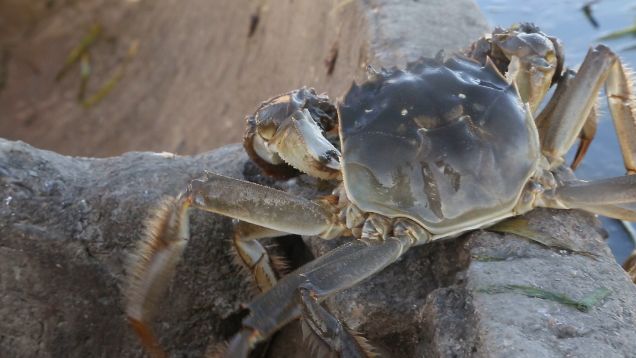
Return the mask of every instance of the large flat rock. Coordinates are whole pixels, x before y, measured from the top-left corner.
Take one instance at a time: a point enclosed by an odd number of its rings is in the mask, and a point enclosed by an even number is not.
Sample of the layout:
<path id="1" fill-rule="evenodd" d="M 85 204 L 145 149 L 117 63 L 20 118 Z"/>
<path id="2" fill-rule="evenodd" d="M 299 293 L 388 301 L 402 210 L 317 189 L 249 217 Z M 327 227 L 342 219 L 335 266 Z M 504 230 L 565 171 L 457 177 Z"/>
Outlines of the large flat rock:
<path id="1" fill-rule="evenodd" d="M 27 30 L 0 34 L 0 76 L 4 87 L 0 91 L 0 136 L 23 139 L 37 146 L 75 155 L 113 155 L 129 150 L 165 150 L 192 153 L 240 139 L 243 117 L 267 97 L 305 84 L 338 98 L 354 79 L 362 79 L 366 65 L 397 66 L 423 55 L 432 56 L 441 48 L 459 49 L 488 29 L 473 1 L 268 1 L 264 2 L 192 0 L 187 7 L 175 0 L 118 2 L 91 0 L 49 11 L 36 6 L 24 16 L 10 16 L 17 1 L 1 3 L 6 24 L 18 24 L 25 19 L 32 20 Z M 316 194 L 315 181 L 305 177 L 278 183 L 261 176 L 237 144 L 194 156 L 136 152 L 105 159 L 68 157 L 14 141 L 0 140 L 0 318 L 0 357 L 141 357 L 140 346 L 125 321 L 120 290 L 129 254 L 139 238 L 150 209 L 166 195 L 175 195 L 205 170 L 260 182 L 310 197 Z M 526 216 L 533 226 L 595 254 L 590 256 L 546 248 L 513 235 L 479 231 L 454 239 L 412 249 L 404 258 L 371 279 L 325 302 L 340 319 L 366 335 L 382 354 L 395 357 L 630 356 L 635 352 L 635 288 L 608 252 L 597 219 L 582 212 L 538 210 Z M 164 347 L 174 356 L 202 356 L 206 346 L 227 340 L 240 326 L 241 306 L 254 295 L 251 285 L 232 264 L 229 245 L 231 222 L 228 218 L 197 212 L 192 217 L 192 238 L 154 325 Z M 97 106 L 86 111 L 74 102 L 78 78 L 71 76 L 56 84 L 53 78 L 67 54 L 59 48 L 73 48 L 89 18 L 94 13 L 115 42 L 116 51 L 123 52 L 132 40 L 140 39 L 140 51 L 117 89 Z M 579 299 L 602 287 L 610 293 L 585 313 L 555 301 L 528 297 L 517 292 L 492 292 L 493 286 L 531 286 Z M 291 236 L 278 243 L 283 252 L 294 254 L 296 266 L 338 243 Z M 307 352 L 293 323 L 271 341 L 270 357 L 307 357 Z M 95 47 L 93 57 L 99 59 L 91 81 L 98 83 L 108 78 L 114 60 L 112 42 Z M 338 57 L 329 75 L 325 61 L 337 49 Z M 251 36 L 249 24 L 256 14 L 259 20 Z"/>
<path id="2" fill-rule="evenodd" d="M 581 250 L 596 253 L 592 256 L 546 248 L 513 235 L 479 231 L 454 239 L 412 249 L 404 258 L 378 275 L 328 301 L 327 306 L 351 327 L 365 334 L 383 355 L 395 357 L 494 357 L 629 356 L 636 348 L 636 288 L 608 252 L 598 221 L 589 214 L 573 211 L 535 210 L 526 217 L 532 227 L 551 233 L 556 239 L 572 242 Z M 302 177 L 286 182 L 274 182 L 259 175 L 238 145 L 191 157 L 152 153 L 129 153 L 120 157 L 97 159 L 65 157 L 21 143 L 0 140 L 0 317 L 0 356 L 137 356 L 141 351 L 123 316 L 120 287 L 123 279 L 125 262 L 140 235 L 148 210 L 165 195 L 174 195 L 205 169 L 274 186 L 296 193 L 315 195 L 315 181 Z M 192 219 L 192 238 L 171 288 L 161 304 L 155 326 L 164 346 L 174 355 L 200 356 L 207 345 L 223 342 L 237 330 L 240 320 L 240 303 L 248 302 L 254 291 L 232 263 L 229 247 L 230 219 L 197 211 Z M 586 312 L 554 301 L 528 297 L 516 292 L 493 293 L 487 290 L 502 285 L 531 286 L 579 299 L 603 287 L 610 294 Z M 270 357 L 303 357 L 307 354 L 295 325 L 290 325 L 272 341 Z M 307 237 L 309 247 L 316 256 L 337 243 Z M 285 244 L 303 242 L 297 237 L 288 237 Z"/>

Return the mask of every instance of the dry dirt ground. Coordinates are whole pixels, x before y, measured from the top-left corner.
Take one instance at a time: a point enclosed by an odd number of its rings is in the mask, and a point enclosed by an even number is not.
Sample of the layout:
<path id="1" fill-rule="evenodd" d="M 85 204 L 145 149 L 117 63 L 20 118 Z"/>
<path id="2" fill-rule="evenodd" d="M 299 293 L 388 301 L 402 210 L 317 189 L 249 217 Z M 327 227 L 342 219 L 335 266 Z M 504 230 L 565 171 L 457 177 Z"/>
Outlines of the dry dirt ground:
<path id="1" fill-rule="evenodd" d="M 2 0 L 0 4 L 0 137 L 23 140 L 35 146 L 64 154 L 86 156 L 110 156 L 133 150 L 168 151 L 180 154 L 193 154 L 241 140 L 244 116 L 268 97 L 304 85 L 314 86 L 337 97 L 350 85 L 351 67 L 364 65 L 366 50 L 354 40 L 362 25 L 337 19 L 353 18 L 346 13 L 352 11 L 351 1 L 316 2 L 310 1 L 245 0 L 227 1 L 190 0 L 186 5 L 180 0 L 147 1 L 143 0 L 52 0 L 44 1 Z M 82 80 L 79 61 L 71 66 L 61 79 L 55 80 L 70 52 L 80 44 L 94 26 L 101 27 L 101 33 L 86 51 L 90 70 L 84 98 L 89 98 L 110 84 L 111 91 L 88 109 L 77 100 Z M 328 63 L 337 49 L 338 56 L 332 73 L 328 74 Z M 347 37 L 347 46 L 338 49 L 339 39 Z M 138 49 L 134 57 L 127 53 L 136 45 Z"/>

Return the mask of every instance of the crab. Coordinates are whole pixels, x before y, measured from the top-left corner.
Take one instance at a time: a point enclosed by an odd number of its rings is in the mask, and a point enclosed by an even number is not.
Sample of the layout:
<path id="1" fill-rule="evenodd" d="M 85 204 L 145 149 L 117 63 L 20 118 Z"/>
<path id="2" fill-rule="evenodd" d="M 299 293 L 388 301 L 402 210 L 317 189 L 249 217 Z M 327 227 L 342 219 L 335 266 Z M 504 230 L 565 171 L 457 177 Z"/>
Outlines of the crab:
<path id="1" fill-rule="evenodd" d="M 163 356 L 149 325 L 157 298 L 163 293 L 189 239 L 188 214 L 191 207 L 236 218 L 233 242 L 238 258 L 251 273 L 261 293 L 246 307 L 249 313 L 242 321 L 242 328 L 230 341 L 224 355 L 243 358 L 259 343 L 293 320 L 300 319 L 303 328 L 326 352 L 345 357 L 362 357 L 372 355 L 369 345 L 326 310 L 321 301 L 368 278 L 396 261 L 411 247 L 457 236 L 465 232 L 488 226 L 539 207 L 566 209 L 576 208 L 624 220 L 636 220 L 636 176 L 627 175 L 589 182 L 577 179 L 563 157 L 580 136 L 581 140 L 572 167 L 580 163 L 593 137 L 596 124 L 596 99 L 603 83 L 628 174 L 636 172 L 636 120 L 629 76 L 618 57 L 602 44 L 590 49 L 577 72 L 564 68 L 564 56 L 560 42 L 529 23 L 495 31 L 474 43 L 466 52 L 448 57 L 423 58 L 400 69 L 368 69 L 368 79 L 358 86 L 355 82 L 338 104 L 306 87 L 264 101 L 252 116 L 248 116 L 245 146 L 250 157 L 268 174 L 283 178 L 303 173 L 335 184 L 331 195 L 309 199 L 261 185 L 209 172 L 190 182 L 186 189 L 160 206 L 136 252 L 127 287 L 126 315 L 148 352 L 155 356 Z M 279 279 L 274 260 L 257 240 L 290 234 L 331 239 L 349 235 L 354 239 Z M 545 106 L 540 105 L 553 85 L 557 87 Z"/>

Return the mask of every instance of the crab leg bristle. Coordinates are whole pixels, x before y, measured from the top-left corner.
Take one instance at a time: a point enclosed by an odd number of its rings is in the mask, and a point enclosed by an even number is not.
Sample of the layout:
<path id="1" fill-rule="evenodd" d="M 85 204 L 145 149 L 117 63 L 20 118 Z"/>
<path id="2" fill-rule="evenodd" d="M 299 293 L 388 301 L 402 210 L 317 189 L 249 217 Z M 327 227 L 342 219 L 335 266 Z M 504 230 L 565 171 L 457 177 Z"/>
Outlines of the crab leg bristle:
<path id="1" fill-rule="evenodd" d="M 177 197 L 166 200 L 149 223 L 147 232 L 134 254 L 126 290 L 126 313 L 131 324 L 147 351 L 154 357 L 160 357 L 164 355 L 150 327 L 150 321 L 164 292 L 168 286 L 190 237 L 188 214 L 191 207 L 221 214 L 241 220 L 237 225 L 233 242 L 238 263 L 249 271 L 261 291 L 267 291 L 276 283 L 277 279 L 272 265 L 273 261 L 257 239 L 278 236 L 287 233 L 302 235 L 319 235 L 329 239 L 343 231 L 345 227 L 339 222 L 334 208 L 327 202 L 314 202 L 271 188 L 207 172 L 204 178 L 193 180 L 185 191 Z"/>

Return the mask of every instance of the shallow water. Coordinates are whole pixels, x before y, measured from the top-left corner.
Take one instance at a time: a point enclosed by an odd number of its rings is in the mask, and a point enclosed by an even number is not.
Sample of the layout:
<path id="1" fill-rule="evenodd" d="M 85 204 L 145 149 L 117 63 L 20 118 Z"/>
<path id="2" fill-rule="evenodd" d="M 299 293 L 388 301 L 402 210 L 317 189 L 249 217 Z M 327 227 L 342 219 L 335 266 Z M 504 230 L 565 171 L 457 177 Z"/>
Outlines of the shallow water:
<path id="1" fill-rule="evenodd" d="M 532 22 L 539 26 L 543 31 L 560 39 L 565 48 L 567 66 L 575 68 L 581 63 L 590 46 L 601 42 L 598 38 L 614 31 L 632 26 L 636 19 L 636 1 L 614 0 L 599 0 L 591 5 L 592 15 L 598 24 L 597 29 L 586 17 L 581 7 L 588 1 L 558 1 L 536 0 L 519 1 L 487 0 L 476 0 L 485 15 L 491 24 L 504 27 L 521 22 Z M 577 176 L 586 179 L 597 179 L 602 177 L 624 175 L 624 169 L 618 144 L 604 98 L 601 99 L 601 115 L 597 133 L 585 159 L 577 171 Z M 634 244 L 619 221 L 602 218 L 605 227 L 610 235 L 609 244 L 618 261 L 622 262 L 634 248 Z M 636 49 L 628 50 L 629 46 L 636 46 L 636 36 L 628 36 L 619 39 L 602 41 L 620 55 L 624 63 L 632 68 L 636 68 Z"/>

